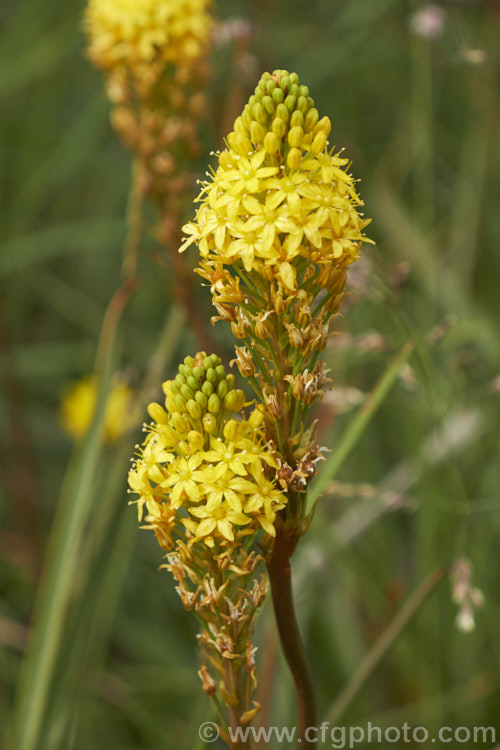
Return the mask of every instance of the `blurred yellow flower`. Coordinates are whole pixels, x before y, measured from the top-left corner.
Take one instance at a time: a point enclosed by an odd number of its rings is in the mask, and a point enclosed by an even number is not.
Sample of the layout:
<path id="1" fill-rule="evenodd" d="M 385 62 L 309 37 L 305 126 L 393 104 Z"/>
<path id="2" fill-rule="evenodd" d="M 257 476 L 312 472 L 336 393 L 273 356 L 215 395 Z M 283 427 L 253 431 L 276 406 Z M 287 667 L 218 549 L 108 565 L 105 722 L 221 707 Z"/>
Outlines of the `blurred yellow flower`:
<path id="1" fill-rule="evenodd" d="M 92 375 L 82 379 L 69 388 L 64 396 L 61 409 L 61 422 L 67 433 L 77 441 L 82 439 L 90 426 L 96 407 L 98 391 L 98 379 Z M 104 416 L 104 438 L 107 443 L 115 443 L 135 422 L 135 415 L 132 410 L 133 398 L 133 391 L 121 379 L 116 379 L 113 383 L 109 393 Z"/>
<path id="2" fill-rule="evenodd" d="M 195 60 L 203 54 L 211 34 L 212 24 L 208 10 L 210 6 L 209 0 L 89 0 L 85 16 L 85 24 L 88 36 L 88 49 L 90 58 L 99 67 L 107 69 L 122 64 L 132 68 L 137 65 L 148 64 L 157 59 L 184 65 Z"/>

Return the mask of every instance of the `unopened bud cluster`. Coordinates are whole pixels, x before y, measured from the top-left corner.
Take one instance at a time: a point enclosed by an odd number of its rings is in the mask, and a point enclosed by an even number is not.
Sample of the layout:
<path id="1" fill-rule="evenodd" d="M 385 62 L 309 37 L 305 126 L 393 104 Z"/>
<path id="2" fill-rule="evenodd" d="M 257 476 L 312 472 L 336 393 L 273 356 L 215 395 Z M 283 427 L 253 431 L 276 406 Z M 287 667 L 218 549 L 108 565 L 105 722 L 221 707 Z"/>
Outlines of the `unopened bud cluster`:
<path id="1" fill-rule="evenodd" d="M 174 196 L 189 185 L 190 180 L 182 165 L 199 152 L 197 126 L 207 107 L 202 88 L 209 76 L 208 57 L 213 25 L 209 11 L 211 0 L 89 0 L 85 16 L 89 57 L 95 65 L 105 71 L 108 96 L 115 106 L 112 116 L 113 125 L 126 145 L 137 153 L 141 160 L 143 189 L 161 199 L 167 192 Z"/>

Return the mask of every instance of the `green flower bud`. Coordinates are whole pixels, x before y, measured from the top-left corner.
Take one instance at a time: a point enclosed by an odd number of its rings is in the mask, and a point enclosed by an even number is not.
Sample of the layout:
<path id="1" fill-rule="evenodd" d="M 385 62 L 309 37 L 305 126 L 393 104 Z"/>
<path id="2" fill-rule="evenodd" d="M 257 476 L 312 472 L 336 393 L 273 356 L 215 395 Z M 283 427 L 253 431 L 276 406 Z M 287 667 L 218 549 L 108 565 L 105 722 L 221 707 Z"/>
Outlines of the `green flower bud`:
<path id="1" fill-rule="evenodd" d="M 208 411 L 212 414 L 218 414 L 221 408 L 221 402 L 218 396 L 214 393 L 208 398 Z"/>
<path id="2" fill-rule="evenodd" d="M 267 122 L 267 117 L 266 112 L 264 108 L 260 102 L 258 102 L 252 106 L 252 112 L 255 118 L 261 125 L 265 125 Z"/>
<path id="3" fill-rule="evenodd" d="M 239 154 L 245 156 L 252 152 L 252 146 L 250 141 L 248 137 L 239 133 L 236 136 L 236 140 L 234 150 Z M 252 121 L 252 126 L 254 123 Z"/>
<path id="4" fill-rule="evenodd" d="M 201 389 L 202 393 L 207 397 L 208 397 L 213 393 L 214 389 L 212 382 L 211 382 L 207 380 L 202 386 Z"/>
<path id="5" fill-rule="evenodd" d="M 235 439 L 238 433 L 238 422 L 233 419 L 229 419 L 224 426 L 223 431 L 224 438 L 227 440 L 232 441 Z"/>
<path id="6" fill-rule="evenodd" d="M 203 450 L 204 446 L 204 436 L 198 431 L 193 430 L 188 433 L 188 439 L 190 447 L 193 452 L 197 452 Z"/>
<path id="7" fill-rule="evenodd" d="M 184 364 L 188 367 L 191 368 L 194 366 L 194 360 L 192 356 L 186 356 L 184 360 Z"/>
<path id="8" fill-rule="evenodd" d="M 249 130 L 250 129 L 250 125 L 253 119 L 252 116 L 250 109 L 248 105 L 246 105 L 241 116 L 243 122 L 247 130 Z"/>
<path id="9" fill-rule="evenodd" d="M 200 387 L 200 381 L 192 375 L 190 375 L 187 380 L 187 383 L 190 388 L 196 393 L 197 389 L 198 391 Z"/>
<path id="10" fill-rule="evenodd" d="M 288 108 L 284 102 L 283 104 L 279 104 L 276 109 L 276 117 L 282 119 L 285 124 L 285 126 L 289 119 L 289 113 L 290 115 Z"/>
<path id="11" fill-rule="evenodd" d="M 266 81 L 266 90 L 269 95 L 272 95 L 273 93 L 276 88 L 276 84 L 274 80 L 270 79 Z"/>
<path id="12" fill-rule="evenodd" d="M 259 144 L 263 142 L 266 132 L 262 125 L 254 120 L 251 124 L 250 131 L 251 140 L 255 143 Z"/>
<path id="13" fill-rule="evenodd" d="M 294 110 L 296 102 L 296 96 L 289 94 L 284 101 L 284 103 L 289 113 L 290 113 Z"/>
<path id="14" fill-rule="evenodd" d="M 303 127 L 304 121 L 304 116 L 301 111 L 297 110 L 294 110 L 291 116 L 290 120 L 290 124 L 292 127 L 297 126 Z"/>
<path id="15" fill-rule="evenodd" d="M 235 376 L 231 373 L 230 373 L 226 376 L 226 380 L 229 386 L 229 389 L 233 389 L 235 384 Z"/>
<path id="16" fill-rule="evenodd" d="M 186 402 L 182 396 L 180 395 L 176 395 L 174 399 L 175 406 L 177 407 L 180 412 L 184 412 L 186 409 Z"/>
<path id="17" fill-rule="evenodd" d="M 245 126 L 240 115 L 236 120 L 235 119 L 234 126 L 233 126 L 236 133 L 239 133 L 244 135 L 246 131 Z"/>
<path id="18" fill-rule="evenodd" d="M 301 85 L 299 88 L 299 95 L 306 98 L 309 96 L 309 90 L 307 86 L 305 85 Z"/>
<path id="19" fill-rule="evenodd" d="M 272 127 L 272 131 L 275 136 L 279 139 L 283 138 L 286 132 L 286 122 L 279 117 L 277 117 L 273 120 Z"/>
<path id="20" fill-rule="evenodd" d="M 224 409 L 230 412 L 237 413 L 241 410 L 243 406 L 245 401 L 245 397 L 243 392 L 240 388 L 236 390 L 232 390 L 228 392 L 224 399 Z"/>
<path id="21" fill-rule="evenodd" d="M 150 403 L 147 408 L 148 413 L 154 421 L 160 424 L 167 424 L 169 419 L 167 413 L 159 404 L 155 403 Z"/>
<path id="22" fill-rule="evenodd" d="M 226 380 L 223 380 L 218 384 L 217 389 L 217 395 L 222 399 L 223 399 L 230 389 Z"/>
<path id="23" fill-rule="evenodd" d="M 215 370 L 216 374 L 218 380 L 225 378 L 225 369 L 223 365 L 218 365 Z"/>
<path id="24" fill-rule="evenodd" d="M 189 422 L 183 414 L 178 413 L 174 413 L 171 417 L 170 422 L 172 426 L 177 433 L 182 434 L 188 432 L 190 428 Z"/>
<path id="25" fill-rule="evenodd" d="M 284 101 L 284 93 L 282 89 L 280 88 L 275 88 L 272 93 L 272 97 L 275 103 L 278 104 Z"/>
<path id="26" fill-rule="evenodd" d="M 304 124 L 304 129 L 307 134 L 312 131 L 316 125 L 318 121 L 319 115 L 317 108 L 310 108 L 307 113 L 305 117 Z"/>
<path id="27" fill-rule="evenodd" d="M 296 83 L 292 83 L 289 87 L 289 94 L 290 94 L 296 97 L 299 95 L 299 87 Z"/>
<path id="28" fill-rule="evenodd" d="M 327 137 L 324 132 L 325 131 L 321 131 L 316 134 L 310 147 L 310 152 L 316 155 L 320 153 L 325 149 L 327 142 Z"/>
<path id="29" fill-rule="evenodd" d="M 202 422 L 204 429 L 208 434 L 212 434 L 215 430 L 217 425 L 217 420 L 212 414 L 208 413 L 204 415 Z"/>
<path id="30" fill-rule="evenodd" d="M 198 366 L 193 368 L 193 377 L 198 378 L 196 379 L 201 380 L 205 375 L 205 369 L 202 367 Z"/>
<path id="31" fill-rule="evenodd" d="M 271 155 L 275 154 L 279 150 L 280 146 L 279 141 L 275 134 L 273 132 L 269 132 L 265 135 L 264 142 L 264 147 L 267 153 Z"/>
<path id="32" fill-rule="evenodd" d="M 290 84 L 299 84 L 299 77 L 297 73 L 294 72 L 290 74 L 289 79 Z"/>
<path id="33" fill-rule="evenodd" d="M 182 385 L 180 389 L 181 394 L 186 400 L 187 401 L 194 398 L 194 395 L 195 391 L 194 391 L 187 385 Z"/>
<path id="34" fill-rule="evenodd" d="M 217 383 L 217 376 L 215 370 L 211 365 L 207 370 L 206 373 L 206 380 L 209 382 L 214 384 Z"/>
<path id="35" fill-rule="evenodd" d="M 331 123 L 330 119 L 325 115 L 316 125 L 313 131 L 314 135 L 321 131 L 328 137 L 331 131 Z"/>
<path id="36" fill-rule="evenodd" d="M 288 134 L 288 142 L 291 147 L 296 148 L 300 147 L 303 139 L 304 134 L 302 128 L 298 126 L 291 128 Z"/>
<path id="37" fill-rule="evenodd" d="M 291 148 L 288 154 L 287 159 L 287 165 L 292 169 L 298 169 L 300 166 L 302 158 L 302 154 L 300 150 L 296 148 Z"/>
<path id="38" fill-rule="evenodd" d="M 200 406 L 202 409 L 206 411 L 208 403 L 208 399 L 206 394 L 202 391 L 197 391 L 194 396 L 195 400 Z"/>
<path id="39" fill-rule="evenodd" d="M 197 419 L 201 418 L 202 413 L 200 405 L 194 400 L 192 399 L 187 402 L 186 407 L 189 414 L 193 419 Z"/>
<path id="40" fill-rule="evenodd" d="M 262 104 L 265 110 L 268 114 L 273 115 L 275 111 L 275 105 L 274 101 L 271 96 L 264 96 L 262 100 Z"/>
<path id="41" fill-rule="evenodd" d="M 179 373 L 176 377 L 174 382 L 178 387 L 179 388 L 187 382 L 185 377 L 181 374 Z"/>
<path id="42" fill-rule="evenodd" d="M 303 113 L 304 114 L 307 112 L 308 106 L 307 98 L 303 96 L 300 96 L 297 101 L 297 109 Z"/>

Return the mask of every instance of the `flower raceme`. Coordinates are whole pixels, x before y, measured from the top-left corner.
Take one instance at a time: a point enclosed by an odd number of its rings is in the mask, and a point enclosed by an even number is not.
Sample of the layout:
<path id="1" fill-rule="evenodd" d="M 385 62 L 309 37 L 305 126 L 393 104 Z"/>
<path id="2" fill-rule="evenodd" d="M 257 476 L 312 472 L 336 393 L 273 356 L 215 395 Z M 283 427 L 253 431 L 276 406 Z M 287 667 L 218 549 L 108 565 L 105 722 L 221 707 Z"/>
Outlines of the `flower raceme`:
<path id="1" fill-rule="evenodd" d="M 129 482 L 131 490 L 139 496 L 137 500 L 140 520 L 145 510 L 145 522 L 154 530 L 161 546 L 169 552 L 178 540 L 192 545 L 202 543 L 210 547 L 228 547 L 261 528 L 272 537 L 275 533 L 273 523 L 277 512 L 285 506 L 285 496 L 268 475 L 277 468 L 276 461 L 264 441 L 261 426 L 263 418 L 261 411 L 255 410 L 247 417 L 243 417 L 244 393 L 234 387 L 234 375 L 227 374 L 216 355 L 208 357 L 202 352 L 193 357 L 187 357 L 174 380 L 164 383 L 165 408 L 153 402 L 148 408 L 153 421 L 147 428 L 147 434 L 130 471 Z"/>
<path id="2" fill-rule="evenodd" d="M 163 204 L 169 200 L 169 213 L 173 212 L 173 204 L 180 210 L 183 195 L 192 181 L 186 165 L 199 151 L 198 124 L 208 111 L 203 89 L 209 75 L 208 57 L 212 38 L 213 22 L 210 12 L 211 0 L 89 0 L 85 15 L 88 55 L 94 65 L 105 72 L 108 97 L 113 104 L 112 123 L 123 142 L 138 155 L 141 168 L 138 180 L 142 190 Z"/>
<path id="3" fill-rule="evenodd" d="M 98 67 L 109 69 L 121 64 L 133 70 L 135 66 L 149 65 L 158 58 L 166 63 L 185 64 L 195 62 L 201 57 L 208 42 L 212 25 L 208 12 L 209 0 L 90 0 L 86 13 L 85 21 L 89 39 L 89 56 Z"/>
<path id="4" fill-rule="evenodd" d="M 198 245 L 201 257 L 200 273 L 211 282 L 215 301 L 231 305 L 240 295 L 241 271 L 253 281 L 259 276 L 276 285 L 276 296 L 295 297 L 300 287 L 315 296 L 322 290 L 337 285 L 346 267 L 358 257 L 361 243 L 366 240 L 362 230 L 369 223 L 358 210 L 363 204 L 356 191 L 354 177 L 348 172 L 350 161 L 328 144 L 331 127 L 329 117 L 320 118 L 307 86 L 300 85 L 297 74 L 277 69 L 273 74 L 265 73 L 227 138 L 227 147 L 218 156 L 218 167 L 203 184 L 195 220 L 184 226 L 186 238 L 180 249 L 181 253 L 193 242 Z"/>

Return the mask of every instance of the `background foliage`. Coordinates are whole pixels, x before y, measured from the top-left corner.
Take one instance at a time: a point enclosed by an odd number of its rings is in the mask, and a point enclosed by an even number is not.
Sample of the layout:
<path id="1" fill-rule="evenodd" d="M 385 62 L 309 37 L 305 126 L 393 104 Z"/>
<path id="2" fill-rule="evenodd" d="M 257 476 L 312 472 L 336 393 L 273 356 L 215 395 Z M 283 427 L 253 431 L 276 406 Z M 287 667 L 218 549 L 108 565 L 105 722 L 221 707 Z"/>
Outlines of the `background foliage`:
<path id="1" fill-rule="evenodd" d="M 416 348 L 345 462 L 293 560 L 299 615 L 316 677 L 321 713 L 347 723 L 497 726 L 500 670 L 498 554 L 500 465 L 498 461 L 500 339 L 498 307 L 500 214 L 497 209 L 500 161 L 497 141 L 500 4 L 494 0 L 442 2 L 442 26 L 433 40 L 411 32 L 410 19 L 424 4 L 392 0 L 280 0 L 252 2 L 219 0 L 218 19 L 248 19 L 252 37 L 243 51 L 231 40 L 215 49 L 210 114 L 198 167 L 200 174 L 264 69 L 297 70 L 322 112 L 333 119 L 333 139 L 352 159 L 376 243 L 351 272 L 351 294 L 326 357 L 338 390 L 319 413 L 323 444 L 336 451 L 360 402 L 408 339 Z M 61 395 L 68 383 L 93 370 L 102 317 L 119 283 L 131 159 L 110 129 L 102 78 L 85 60 L 80 4 L 33 0 L 2 5 L 0 66 L 2 247 L 0 252 L 1 462 L 0 497 L 0 727 L 8 726 L 43 559 L 66 559 L 65 599 L 46 628 L 36 686 L 23 685 L 34 701 L 25 721 L 38 721 L 31 746 L 26 739 L 15 749 L 196 748 L 198 723 L 211 717 L 196 674 L 195 625 L 183 609 L 167 574 L 156 572 L 162 558 L 153 536 L 139 531 L 125 494 L 127 462 L 140 433 L 127 435 L 118 447 L 100 448 L 98 419 L 86 443 L 75 452 L 57 419 Z M 104 372 L 120 367 L 136 386 L 149 367 L 150 386 L 141 392 L 143 403 L 157 395 L 156 385 L 197 345 L 168 296 L 174 280 L 167 267 L 158 274 L 153 231 L 142 242 L 139 285 L 125 312 Z M 261 616 L 259 636 L 263 696 L 273 706 L 265 722 L 295 724 L 291 683 L 277 650 L 270 609 Z M 458 632 L 448 569 L 460 555 L 472 559 L 474 580 L 486 597 L 472 633 Z M 386 630 L 400 608 L 425 579 L 431 594 L 409 601 L 416 613 L 396 634 Z M 342 714 L 334 700 L 361 664 L 364 670 Z M 60 535 L 50 534 L 59 497 L 72 521 Z M 229 360 L 232 343 L 221 324 L 214 333 Z M 384 657 L 375 665 L 365 659 L 371 648 Z M 42 578 L 48 598 L 55 581 Z M 209 305 L 201 287 L 199 305 Z"/>

